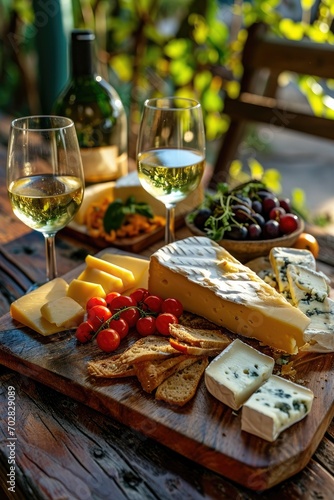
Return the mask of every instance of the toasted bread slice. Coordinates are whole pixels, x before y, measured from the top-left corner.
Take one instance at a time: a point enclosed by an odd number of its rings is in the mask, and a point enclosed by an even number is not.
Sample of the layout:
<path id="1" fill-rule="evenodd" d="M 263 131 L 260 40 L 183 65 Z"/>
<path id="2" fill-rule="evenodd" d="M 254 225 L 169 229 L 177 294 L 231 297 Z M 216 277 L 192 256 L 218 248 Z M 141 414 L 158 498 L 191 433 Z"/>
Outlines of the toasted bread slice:
<path id="1" fill-rule="evenodd" d="M 120 359 L 124 364 L 133 364 L 148 360 L 163 359 L 177 355 L 180 353 L 170 345 L 168 338 L 156 335 L 149 335 L 151 336 L 143 337 L 134 343 L 125 351 L 121 354 Z"/>
<path id="2" fill-rule="evenodd" d="M 223 350 L 225 348 L 231 343 L 231 339 L 225 334 L 224 334 L 219 330 L 212 330 L 190 327 L 192 326 L 185 326 L 181 324 L 170 324 L 169 331 L 172 337 L 180 341 L 185 342 L 191 345 L 203 348 L 214 348 Z"/>
<path id="3" fill-rule="evenodd" d="M 151 392 L 167 378 L 176 372 L 193 363 L 198 358 L 179 354 L 181 355 L 164 360 L 157 360 L 140 362 L 135 364 L 134 367 L 136 375 L 144 391 Z"/>
<path id="4" fill-rule="evenodd" d="M 202 356 L 214 357 L 221 353 L 223 349 L 219 348 L 207 348 L 196 346 L 191 345 L 171 337 L 169 340 L 171 346 L 181 353 L 191 356 L 197 356 L 204 357 Z"/>
<path id="5" fill-rule="evenodd" d="M 101 360 L 89 362 L 87 366 L 88 372 L 91 376 L 99 377 L 112 378 L 119 378 L 133 376 L 135 375 L 135 371 L 132 364 L 122 362 L 121 355 L 115 355 L 109 358 Z"/>
<path id="6" fill-rule="evenodd" d="M 197 360 L 189 366 L 175 373 L 169 377 L 157 387 L 155 396 L 157 400 L 161 400 L 172 405 L 183 406 L 195 396 L 199 383 L 208 364 L 208 358 L 206 357 Z"/>

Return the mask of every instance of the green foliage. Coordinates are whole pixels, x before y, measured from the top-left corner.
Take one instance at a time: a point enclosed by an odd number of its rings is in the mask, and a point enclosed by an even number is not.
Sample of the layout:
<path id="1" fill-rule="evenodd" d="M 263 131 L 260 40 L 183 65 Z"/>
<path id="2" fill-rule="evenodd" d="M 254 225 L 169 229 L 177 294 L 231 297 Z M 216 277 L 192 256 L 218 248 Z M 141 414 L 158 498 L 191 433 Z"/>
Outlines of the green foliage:
<path id="1" fill-rule="evenodd" d="M 241 57 L 247 29 L 252 23 L 262 21 L 270 25 L 274 35 L 297 40 L 307 38 L 319 43 L 334 43 L 334 35 L 330 28 L 333 22 L 334 13 L 333 0 L 320 0 L 319 15 L 311 22 L 311 10 L 315 0 L 301 0 L 303 11 L 301 20 L 296 21 L 280 16 L 281 0 L 254 0 L 241 2 L 237 0 L 230 6 L 231 14 L 229 23 L 225 22 L 225 16 L 220 15 L 221 3 L 217 0 L 72 0 L 75 27 L 86 27 L 94 30 L 97 37 L 98 55 L 102 70 L 119 92 L 128 112 L 130 127 L 130 156 L 132 156 L 142 104 L 147 97 L 171 94 L 198 98 L 201 102 L 204 111 L 207 139 L 209 143 L 223 135 L 229 124 L 224 112 L 224 98 L 226 94 L 232 97 L 238 94 L 240 77 L 242 73 Z M 32 0 L 4 1 L 0 5 L 0 110 L 11 111 L 13 106 L 28 107 L 34 100 L 29 93 L 33 92 L 34 46 Z M 316 114 L 333 117 L 334 107 L 323 83 L 311 77 L 301 77 L 298 83 Z M 20 55 L 16 51 L 11 40 L 19 40 Z M 22 79 L 22 75 L 30 70 L 31 74 Z M 333 88 L 333 82 L 327 82 L 327 88 Z M 22 86 L 22 80 L 31 84 Z"/>

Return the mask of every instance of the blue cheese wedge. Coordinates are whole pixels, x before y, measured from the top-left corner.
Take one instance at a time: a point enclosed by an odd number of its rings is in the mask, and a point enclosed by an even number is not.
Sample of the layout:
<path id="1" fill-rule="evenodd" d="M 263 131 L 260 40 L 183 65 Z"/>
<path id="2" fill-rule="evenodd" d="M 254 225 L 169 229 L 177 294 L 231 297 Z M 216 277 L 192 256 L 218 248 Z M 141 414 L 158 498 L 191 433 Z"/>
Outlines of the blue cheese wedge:
<path id="1" fill-rule="evenodd" d="M 323 273 L 318 272 L 303 265 L 299 265 L 289 264 L 287 267 L 287 278 L 290 292 L 293 304 L 297 307 L 300 307 L 302 311 L 308 310 L 309 306 L 318 303 L 323 303 L 328 296 L 330 291 L 330 288 L 327 280 Z"/>
<path id="2" fill-rule="evenodd" d="M 287 276 L 287 269 L 289 264 L 302 265 L 310 269 L 316 270 L 316 262 L 312 253 L 309 250 L 280 247 L 275 247 L 270 251 L 269 258 L 275 274 L 278 285 L 278 290 L 288 299 L 290 299 L 290 288 Z"/>
<path id="3" fill-rule="evenodd" d="M 242 409 L 241 429 L 257 436 L 263 439 L 271 442 L 276 440 L 280 433 L 305 417 L 311 411 L 314 395 L 312 391 L 307 388 L 284 379 L 273 374 L 248 400 L 244 405 Z"/>
<path id="4" fill-rule="evenodd" d="M 291 295 L 294 305 L 310 318 L 310 323 L 304 332 L 304 340 L 307 345 L 303 346 L 303 350 L 322 352 L 334 351 L 334 302 L 328 297 L 330 290 L 328 279 L 324 274 L 307 268 L 305 266 L 289 265 L 287 268 L 287 276 L 290 288 Z"/>
<path id="5" fill-rule="evenodd" d="M 293 306 L 276 290 L 257 276 L 255 272 L 237 260 L 219 244 L 206 237 L 190 237 L 164 246 L 151 256 L 149 267 L 149 282 L 148 287 L 150 292 L 163 298 L 174 297 L 181 301 L 185 310 L 203 317 L 216 324 L 245 337 L 255 338 L 264 344 L 293 355 L 304 344 L 303 333 L 310 322 L 306 315 Z"/>
<path id="6" fill-rule="evenodd" d="M 255 390 L 259 388 L 269 377 L 272 373 L 274 366 L 274 360 L 269 356 L 265 355 L 236 338 L 220 355 L 213 359 L 205 371 L 205 383 L 208 390 L 215 398 L 235 410 L 239 409 Z"/>

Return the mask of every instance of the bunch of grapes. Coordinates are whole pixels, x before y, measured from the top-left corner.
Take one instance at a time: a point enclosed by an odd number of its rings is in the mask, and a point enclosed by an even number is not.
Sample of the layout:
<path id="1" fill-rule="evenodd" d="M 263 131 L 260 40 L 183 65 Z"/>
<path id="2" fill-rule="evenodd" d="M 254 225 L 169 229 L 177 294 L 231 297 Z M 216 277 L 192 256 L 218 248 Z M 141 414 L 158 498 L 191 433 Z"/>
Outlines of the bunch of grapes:
<path id="1" fill-rule="evenodd" d="M 212 239 L 218 241 L 222 239 L 243 240 L 256 240 L 271 239 L 290 234 L 296 230 L 300 224 L 299 217 L 292 212 L 290 200 L 286 198 L 282 199 L 278 198 L 274 192 L 266 188 L 264 184 L 256 181 L 251 181 L 230 191 L 223 188 L 214 196 L 209 196 L 205 202 L 204 206 L 196 211 L 192 216 L 192 222 L 197 228 L 206 233 Z"/>

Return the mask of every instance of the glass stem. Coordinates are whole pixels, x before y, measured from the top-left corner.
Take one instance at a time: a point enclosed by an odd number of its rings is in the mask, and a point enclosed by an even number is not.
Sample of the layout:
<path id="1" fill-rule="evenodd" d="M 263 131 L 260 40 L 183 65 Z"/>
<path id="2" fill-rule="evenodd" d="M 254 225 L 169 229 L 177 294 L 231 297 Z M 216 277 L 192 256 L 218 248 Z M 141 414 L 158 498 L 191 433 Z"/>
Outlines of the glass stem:
<path id="1" fill-rule="evenodd" d="M 46 234 L 48 235 L 44 235 L 45 239 L 46 264 L 46 271 L 47 281 L 50 281 L 57 277 L 56 251 L 55 246 L 55 234 Z"/>
<path id="2" fill-rule="evenodd" d="M 166 205 L 166 216 L 165 237 L 165 244 L 167 244 L 171 243 L 175 241 L 175 205 L 171 204 L 170 205 Z"/>

